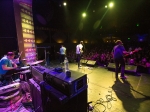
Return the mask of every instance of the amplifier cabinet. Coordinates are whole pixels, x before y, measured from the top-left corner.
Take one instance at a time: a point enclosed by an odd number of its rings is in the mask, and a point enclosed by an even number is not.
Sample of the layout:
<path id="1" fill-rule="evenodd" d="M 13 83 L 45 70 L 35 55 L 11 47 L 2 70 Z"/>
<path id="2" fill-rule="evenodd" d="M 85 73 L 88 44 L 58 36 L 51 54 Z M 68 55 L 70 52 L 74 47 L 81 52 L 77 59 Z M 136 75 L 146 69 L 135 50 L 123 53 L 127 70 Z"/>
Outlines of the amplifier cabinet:
<path id="1" fill-rule="evenodd" d="M 49 69 L 43 66 L 31 66 L 31 71 L 33 79 L 39 84 L 42 80 L 43 82 L 43 74 L 46 73 L 47 73 L 53 70 L 54 69 Z"/>
<path id="2" fill-rule="evenodd" d="M 63 73 L 59 73 L 54 71 L 50 71 L 49 73 L 44 73 L 43 76 L 43 80 L 53 87 L 61 92 L 66 95 L 70 97 L 73 97 L 81 92 L 85 89 L 87 88 L 87 75 L 80 72 L 75 71 L 71 71 L 71 77 L 67 77 L 66 74 L 67 73 L 61 72 Z"/>
<path id="3" fill-rule="evenodd" d="M 30 80 L 29 78 L 29 82 L 31 91 L 32 100 L 35 112 L 43 112 L 42 105 L 41 92 L 40 85 L 39 85 L 31 78 Z"/>
<path id="4" fill-rule="evenodd" d="M 45 82 L 41 82 L 43 83 L 40 83 L 41 90 L 42 104 L 43 108 L 43 112 L 87 112 L 87 89 L 85 89 L 77 95 L 76 96 L 72 98 L 68 97 L 59 91 L 54 88 L 50 85 Z"/>

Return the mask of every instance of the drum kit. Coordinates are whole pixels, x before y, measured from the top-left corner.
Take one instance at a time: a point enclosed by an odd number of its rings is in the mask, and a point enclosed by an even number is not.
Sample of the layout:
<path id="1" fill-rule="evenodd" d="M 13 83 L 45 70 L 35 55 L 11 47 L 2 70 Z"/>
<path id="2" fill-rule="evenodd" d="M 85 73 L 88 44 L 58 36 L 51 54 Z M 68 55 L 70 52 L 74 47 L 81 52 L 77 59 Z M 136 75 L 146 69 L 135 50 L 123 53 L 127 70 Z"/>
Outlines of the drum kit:
<path id="1" fill-rule="evenodd" d="M 20 70 L 22 71 L 19 72 L 20 76 L 20 79 L 26 81 L 30 78 L 31 78 L 31 72 L 30 67 L 41 63 L 45 60 L 39 60 L 34 62 L 28 63 L 28 66 L 21 67 Z M 23 60 L 25 60 L 24 58 Z"/>
<path id="2" fill-rule="evenodd" d="M 30 66 L 39 64 L 43 62 L 45 60 L 40 60 L 38 61 L 37 61 L 29 63 Z"/>

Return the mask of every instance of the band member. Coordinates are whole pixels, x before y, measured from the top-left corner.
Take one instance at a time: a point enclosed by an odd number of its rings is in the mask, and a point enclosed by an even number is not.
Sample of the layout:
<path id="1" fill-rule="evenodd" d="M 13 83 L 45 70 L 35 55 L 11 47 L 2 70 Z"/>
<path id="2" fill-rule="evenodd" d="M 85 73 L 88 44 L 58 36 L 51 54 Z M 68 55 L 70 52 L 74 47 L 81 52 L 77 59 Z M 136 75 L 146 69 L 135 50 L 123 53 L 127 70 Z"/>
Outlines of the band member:
<path id="1" fill-rule="evenodd" d="M 62 44 L 60 50 L 60 63 L 61 65 L 64 61 L 66 54 L 66 46 L 65 48 Z"/>
<path id="2" fill-rule="evenodd" d="M 3 80 L 4 80 L 7 75 L 11 75 L 9 71 L 11 71 L 17 68 L 17 64 L 12 61 L 14 58 L 15 54 L 12 52 L 8 52 L 6 56 L 3 57 L 0 61 L 0 79 Z"/>
<path id="3" fill-rule="evenodd" d="M 115 76 L 117 80 L 118 78 L 119 67 L 121 67 L 121 76 L 120 77 L 124 79 L 126 79 L 125 75 L 124 77 L 125 65 L 124 56 L 125 54 L 129 54 L 125 49 L 121 40 L 117 40 L 116 43 L 116 44 L 113 49 L 112 52 L 115 64 L 116 69 L 115 70 Z"/>
<path id="4" fill-rule="evenodd" d="M 83 52 L 83 41 L 79 41 L 81 42 L 76 46 L 76 52 L 77 58 L 78 68 L 82 67 L 81 66 L 80 62 Z"/>

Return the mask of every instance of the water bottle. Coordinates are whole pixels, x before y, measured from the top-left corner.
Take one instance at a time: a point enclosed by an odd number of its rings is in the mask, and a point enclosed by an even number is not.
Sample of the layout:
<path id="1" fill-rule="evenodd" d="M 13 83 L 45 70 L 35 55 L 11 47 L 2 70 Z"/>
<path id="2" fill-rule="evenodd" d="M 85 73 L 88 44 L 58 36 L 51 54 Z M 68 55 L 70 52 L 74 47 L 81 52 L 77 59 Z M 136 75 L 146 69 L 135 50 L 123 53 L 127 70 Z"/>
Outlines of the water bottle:
<path id="1" fill-rule="evenodd" d="M 68 70 L 69 72 L 69 63 L 67 57 L 66 56 L 64 62 L 65 74 Z"/>

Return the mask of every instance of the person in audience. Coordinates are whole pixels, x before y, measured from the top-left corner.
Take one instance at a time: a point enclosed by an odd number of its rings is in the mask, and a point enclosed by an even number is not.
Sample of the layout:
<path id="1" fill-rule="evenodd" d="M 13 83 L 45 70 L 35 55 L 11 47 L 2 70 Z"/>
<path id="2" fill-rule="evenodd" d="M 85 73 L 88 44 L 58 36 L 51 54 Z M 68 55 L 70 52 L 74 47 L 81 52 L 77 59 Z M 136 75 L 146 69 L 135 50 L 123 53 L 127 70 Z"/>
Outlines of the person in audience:
<path id="1" fill-rule="evenodd" d="M 146 63 L 147 73 L 149 73 L 150 75 L 150 61 L 149 59 Z"/>

